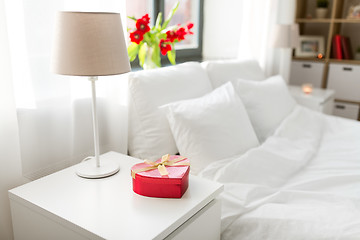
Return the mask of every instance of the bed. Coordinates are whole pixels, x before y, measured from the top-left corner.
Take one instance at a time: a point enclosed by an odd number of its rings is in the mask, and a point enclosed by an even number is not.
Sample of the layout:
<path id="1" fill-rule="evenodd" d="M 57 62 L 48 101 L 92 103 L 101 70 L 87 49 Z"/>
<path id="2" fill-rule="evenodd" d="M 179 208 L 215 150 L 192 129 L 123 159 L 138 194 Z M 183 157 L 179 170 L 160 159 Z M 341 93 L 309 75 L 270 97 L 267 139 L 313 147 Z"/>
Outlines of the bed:
<path id="1" fill-rule="evenodd" d="M 298 105 L 291 96 L 284 81 L 280 76 L 265 77 L 256 61 L 211 61 L 203 63 L 187 63 L 155 70 L 141 71 L 132 74 L 129 78 L 130 99 L 129 104 L 129 154 L 139 158 L 155 159 L 166 153 L 174 154 L 179 153 L 190 158 L 191 164 L 191 173 L 223 183 L 226 188 L 221 196 L 222 204 L 222 239 L 360 239 L 360 123 L 355 121 L 322 114 Z"/>

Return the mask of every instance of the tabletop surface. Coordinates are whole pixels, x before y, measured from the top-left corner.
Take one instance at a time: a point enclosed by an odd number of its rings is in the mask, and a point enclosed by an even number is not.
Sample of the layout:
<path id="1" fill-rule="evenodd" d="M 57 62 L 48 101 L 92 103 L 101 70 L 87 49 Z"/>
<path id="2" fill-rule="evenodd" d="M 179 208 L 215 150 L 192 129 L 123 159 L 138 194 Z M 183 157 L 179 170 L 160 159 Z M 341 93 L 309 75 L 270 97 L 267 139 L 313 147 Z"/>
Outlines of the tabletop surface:
<path id="1" fill-rule="evenodd" d="M 138 195 L 132 191 L 132 182 L 130 170 L 133 165 L 142 161 L 116 152 L 109 152 L 100 156 L 102 161 L 113 161 L 120 164 L 120 172 L 108 178 L 96 179 L 87 179 L 79 177 L 75 174 L 76 165 L 13 189 L 8 192 L 10 198 L 68 227 L 81 234 L 94 239 L 163 239 L 208 203 L 219 195 L 223 189 L 223 185 L 195 176 L 189 175 L 189 187 L 181 199 L 150 198 Z"/>
<path id="2" fill-rule="evenodd" d="M 295 97 L 300 97 L 306 99 L 307 99 L 321 103 L 323 103 L 327 101 L 330 98 L 334 96 L 334 90 L 330 89 L 313 88 L 312 93 L 308 94 L 305 94 L 302 90 L 301 86 L 288 86 L 289 88 L 290 93 Z"/>

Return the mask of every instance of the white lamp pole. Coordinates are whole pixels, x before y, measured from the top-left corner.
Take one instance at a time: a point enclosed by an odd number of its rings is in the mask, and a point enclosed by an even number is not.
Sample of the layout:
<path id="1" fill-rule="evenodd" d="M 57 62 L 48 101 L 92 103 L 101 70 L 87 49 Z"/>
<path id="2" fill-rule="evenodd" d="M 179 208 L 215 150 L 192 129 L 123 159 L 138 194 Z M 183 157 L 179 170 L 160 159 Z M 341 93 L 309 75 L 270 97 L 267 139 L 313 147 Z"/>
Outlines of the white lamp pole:
<path id="1" fill-rule="evenodd" d="M 93 159 L 87 161 L 80 164 L 76 170 L 76 175 L 86 178 L 101 178 L 111 176 L 119 171 L 119 166 L 116 164 L 107 162 L 105 163 L 100 161 L 99 139 L 98 122 L 97 116 L 96 97 L 96 82 L 99 77 L 93 76 L 88 78 L 91 83 L 92 89 L 92 111 L 93 125 L 94 147 L 94 155 Z"/>
<path id="2" fill-rule="evenodd" d="M 91 81 L 92 89 L 92 110 L 93 120 L 94 138 L 95 157 L 96 163 L 96 167 L 100 167 L 99 148 L 99 142 L 98 123 L 97 117 L 96 100 L 96 88 L 95 81 L 99 78 L 97 77 L 89 77 L 89 81 Z"/>

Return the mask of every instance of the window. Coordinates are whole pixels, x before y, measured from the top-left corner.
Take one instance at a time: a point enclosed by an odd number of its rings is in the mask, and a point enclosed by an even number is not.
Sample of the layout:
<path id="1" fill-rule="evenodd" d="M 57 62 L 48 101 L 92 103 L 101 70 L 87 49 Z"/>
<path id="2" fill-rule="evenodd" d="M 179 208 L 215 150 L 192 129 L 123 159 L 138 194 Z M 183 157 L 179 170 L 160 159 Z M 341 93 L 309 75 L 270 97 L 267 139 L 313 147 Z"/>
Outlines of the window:
<path id="1" fill-rule="evenodd" d="M 126 3 L 126 12 L 127 16 L 133 16 L 137 18 L 138 18 L 148 13 L 152 20 L 155 18 L 152 14 L 149 14 L 155 12 L 154 11 L 154 5 L 151 0 L 127 0 Z M 127 28 L 135 28 L 135 24 L 133 20 L 127 19 Z"/>
<path id="2" fill-rule="evenodd" d="M 203 4 L 204 0 L 181 0 L 177 11 L 169 25 L 184 24 L 190 22 L 194 23 L 194 27 L 192 30 L 195 35 L 187 36 L 186 40 L 176 44 L 176 59 L 177 63 L 183 62 L 191 60 L 200 61 L 202 58 L 202 39 L 203 17 Z M 150 24 L 154 24 L 158 12 L 163 12 L 165 19 L 171 9 L 178 0 L 126 0 L 126 8 L 127 16 L 135 16 L 137 19 L 147 13 L 151 16 Z M 128 19 L 127 24 L 127 28 L 134 28 L 134 21 Z M 166 65 L 171 63 L 169 63 L 166 56 L 162 56 L 162 64 Z M 138 62 L 136 59 L 132 64 L 133 67 L 138 66 Z"/>
<path id="3" fill-rule="evenodd" d="M 170 21 L 170 25 L 175 25 L 179 23 L 185 23 L 190 22 L 194 23 L 194 35 L 189 36 L 183 41 L 177 44 L 177 49 L 196 48 L 198 47 L 198 43 L 199 31 L 198 32 L 199 20 L 198 16 L 199 10 L 199 0 L 196 1 L 192 0 L 183 0 L 179 6 L 175 16 L 173 17 L 171 23 Z M 165 12 L 165 16 L 167 16 L 171 10 L 172 6 L 178 1 L 176 0 L 165 0 L 164 3 Z"/>

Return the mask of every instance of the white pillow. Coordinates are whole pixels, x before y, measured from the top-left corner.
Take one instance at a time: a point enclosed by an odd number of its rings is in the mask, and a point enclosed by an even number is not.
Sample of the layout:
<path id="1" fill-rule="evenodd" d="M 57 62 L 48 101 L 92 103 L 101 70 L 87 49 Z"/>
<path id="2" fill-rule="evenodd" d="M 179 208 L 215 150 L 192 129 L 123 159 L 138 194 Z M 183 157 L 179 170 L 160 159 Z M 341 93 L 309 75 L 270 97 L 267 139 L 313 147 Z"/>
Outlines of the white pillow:
<path id="1" fill-rule="evenodd" d="M 170 126 L 178 148 L 181 155 L 189 158 L 191 165 L 190 169 L 193 174 L 196 174 L 208 164 L 212 162 L 243 153 L 250 148 L 260 145 L 245 109 L 239 97 L 237 96 L 231 83 L 230 82 L 204 96 L 199 98 L 172 103 L 164 106 L 166 111 Z"/>
<path id="2" fill-rule="evenodd" d="M 261 68 L 256 60 L 218 60 L 214 61 L 207 61 L 202 63 L 202 65 L 205 69 L 208 75 L 214 89 L 220 86 L 229 81 L 232 81 L 239 78 L 245 79 L 256 80 L 262 80 L 266 79 L 265 75 Z"/>
<path id="3" fill-rule="evenodd" d="M 275 130 L 280 124 L 285 117 L 289 115 L 294 108 L 296 103 L 289 92 L 286 84 L 282 77 L 278 75 L 269 78 L 263 81 L 257 81 L 238 79 L 233 81 L 234 87 L 237 93 L 243 102 L 245 106 L 253 126 L 260 142 L 265 141 L 267 137 L 273 134 Z"/>
<path id="4" fill-rule="evenodd" d="M 158 107 L 171 102 L 203 96 L 203 95 L 212 91 L 212 87 L 206 73 L 199 63 L 192 62 L 151 70 L 140 71 L 129 74 L 129 131 L 128 144 L 129 154 L 137 158 L 154 160 L 165 154 L 176 154 L 178 151 L 170 130 L 169 125 L 164 112 L 159 110 Z"/>

